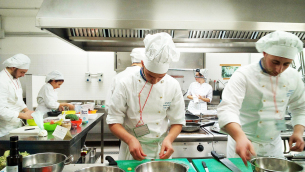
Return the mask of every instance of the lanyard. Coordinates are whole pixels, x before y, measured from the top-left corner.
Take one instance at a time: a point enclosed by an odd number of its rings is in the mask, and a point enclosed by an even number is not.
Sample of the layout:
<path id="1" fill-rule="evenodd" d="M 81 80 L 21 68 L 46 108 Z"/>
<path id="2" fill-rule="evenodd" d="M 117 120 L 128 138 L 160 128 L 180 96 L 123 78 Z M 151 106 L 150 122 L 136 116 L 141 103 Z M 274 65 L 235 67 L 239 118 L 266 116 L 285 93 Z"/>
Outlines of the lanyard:
<path id="1" fill-rule="evenodd" d="M 137 124 L 136 127 L 143 125 L 144 125 L 144 122 L 142 118 L 142 113 L 146 104 L 147 101 L 152 89 L 153 85 L 153 83 L 150 89 L 149 93 L 143 106 L 143 108 L 141 108 L 141 104 L 140 99 L 141 92 L 142 92 L 147 82 L 147 80 L 143 87 L 138 96 L 139 97 L 139 101 L 140 113 L 140 119 Z M 142 121 L 142 125 L 141 123 Z"/>
<path id="2" fill-rule="evenodd" d="M 279 112 L 276 101 L 276 94 L 278 83 L 278 75 L 276 78 L 276 83 L 275 88 L 274 90 L 273 83 L 271 76 L 270 77 L 271 85 L 272 89 L 274 102 L 276 113 L 280 113 Z"/>
<path id="3" fill-rule="evenodd" d="M 18 86 L 18 88 L 17 87 L 13 80 L 12 79 L 9 75 L 7 71 L 5 69 L 5 71 L 10 79 L 11 79 L 12 82 L 16 88 L 16 90 L 20 87 L 19 86 L 18 82 L 16 82 Z"/>

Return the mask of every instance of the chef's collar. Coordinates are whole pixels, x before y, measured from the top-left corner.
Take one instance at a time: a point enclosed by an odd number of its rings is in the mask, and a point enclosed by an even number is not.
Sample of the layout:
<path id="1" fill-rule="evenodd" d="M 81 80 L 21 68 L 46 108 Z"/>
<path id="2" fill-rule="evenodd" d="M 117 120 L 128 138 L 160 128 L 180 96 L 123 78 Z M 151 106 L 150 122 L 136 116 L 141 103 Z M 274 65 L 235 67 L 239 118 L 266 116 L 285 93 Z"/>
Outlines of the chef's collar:
<path id="1" fill-rule="evenodd" d="M 143 66 L 140 71 L 140 74 L 142 78 L 146 81 L 147 81 L 146 78 L 146 77 L 143 71 Z"/>
<path id="2" fill-rule="evenodd" d="M 262 62 L 262 58 L 259 62 L 259 64 L 263 72 L 268 74 L 266 70 L 263 68 L 262 64 L 261 60 Z"/>
<path id="3" fill-rule="evenodd" d="M 4 69 L 10 78 L 14 80 L 17 80 L 17 78 L 14 78 L 9 71 L 5 68 Z"/>

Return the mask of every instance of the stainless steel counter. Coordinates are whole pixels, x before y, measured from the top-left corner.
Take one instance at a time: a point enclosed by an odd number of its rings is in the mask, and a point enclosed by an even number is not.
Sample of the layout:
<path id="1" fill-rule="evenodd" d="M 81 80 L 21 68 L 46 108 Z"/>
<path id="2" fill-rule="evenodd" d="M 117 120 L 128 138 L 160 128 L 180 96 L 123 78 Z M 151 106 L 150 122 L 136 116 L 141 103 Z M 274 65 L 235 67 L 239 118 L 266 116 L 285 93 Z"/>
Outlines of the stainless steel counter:
<path id="1" fill-rule="evenodd" d="M 99 122 L 102 121 L 101 126 L 103 123 L 104 114 L 97 114 L 96 119 L 91 120 L 86 124 L 81 125 L 75 129 L 70 130 L 72 138 L 65 138 L 62 140 L 56 138 L 51 134 L 54 132 L 48 132 L 48 137 L 29 136 L 25 136 L 19 135 L 19 151 L 26 151 L 32 154 L 46 152 L 55 152 L 65 154 L 66 156 L 73 155 L 74 159 L 73 163 L 76 162 L 80 156 L 81 145 L 84 141 L 88 132 Z M 5 135 L 7 136 L 0 137 L 0 155 L 4 154 L 4 151 L 10 149 L 9 145 L 10 135 Z M 103 138 L 102 136 L 101 143 L 101 152 L 103 157 Z M 103 133 L 103 125 L 101 128 L 101 133 Z M 103 158 L 102 159 L 101 158 L 103 164 Z"/>

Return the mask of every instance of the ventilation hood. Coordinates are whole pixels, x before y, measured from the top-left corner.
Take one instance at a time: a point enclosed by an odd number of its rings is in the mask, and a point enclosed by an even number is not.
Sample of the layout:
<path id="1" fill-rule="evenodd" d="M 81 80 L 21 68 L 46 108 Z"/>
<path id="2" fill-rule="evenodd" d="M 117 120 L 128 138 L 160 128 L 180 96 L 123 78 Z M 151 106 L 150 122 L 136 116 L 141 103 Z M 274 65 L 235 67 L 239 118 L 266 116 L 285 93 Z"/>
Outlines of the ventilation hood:
<path id="1" fill-rule="evenodd" d="M 275 30 L 281 30 L 288 31 L 296 35 L 305 43 L 305 1 L 301 0 L 297 0 L 289 3 L 287 0 L 258 0 L 252 1 L 230 0 L 122 0 L 44 0 L 38 13 L 36 19 L 36 26 L 51 33 L 68 42 L 86 51 L 114 51 L 119 52 L 130 51 L 136 47 L 144 47 L 143 39 L 146 35 L 161 32 L 167 32 L 172 36 L 176 46 L 183 51 L 196 52 L 257 52 L 255 48 L 255 42 L 263 36 Z"/>

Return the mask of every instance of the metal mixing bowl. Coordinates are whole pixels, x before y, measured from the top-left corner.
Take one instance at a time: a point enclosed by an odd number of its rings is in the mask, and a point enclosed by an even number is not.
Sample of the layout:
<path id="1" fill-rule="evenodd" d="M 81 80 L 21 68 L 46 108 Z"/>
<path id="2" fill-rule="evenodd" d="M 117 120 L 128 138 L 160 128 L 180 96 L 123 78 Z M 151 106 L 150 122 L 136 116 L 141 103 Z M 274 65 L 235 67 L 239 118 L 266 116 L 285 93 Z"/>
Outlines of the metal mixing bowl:
<path id="1" fill-rule="evenodd" d="M 250 160 L 251 166 L 254 172 L 300 172 L 304 170 L 304 168 L 300 165 L 294 162 L 283 159 L 268 157 L 261 157 L 257 158 L 254 158 Z"/>
<path id="2" fill-rule="evenodd" d="M 69 164 L 73 161 L 73 157 L 72 155 L 68 158 L 63 154 L 50 152 L 48 153 L 40 153 L 31 155 L 24 157 L 23 158 L 22 162 L 23 172 L 46 172 L 44 171 L 53 172 L 60 172 L 63 170 L 64 166 Z"/>
<path id="3" fill-rule="evenodd" d="M 75 171 L 78 172 L 125 172 L 124 170 L 117 167 L 105 166 L 96 166 L 92 167 L 89 167 L 83 168 L 79 170 Z"/>
<path id="4" fill-rule="evenodd" d="M 188 170 L 188 166 L 184 164 L 180 163 L 178 163 L 167 161 L 151 161 L 153 162 L 149 162 L 138 165 L 135 169 L 135 172 L 187 172 Z"/>

